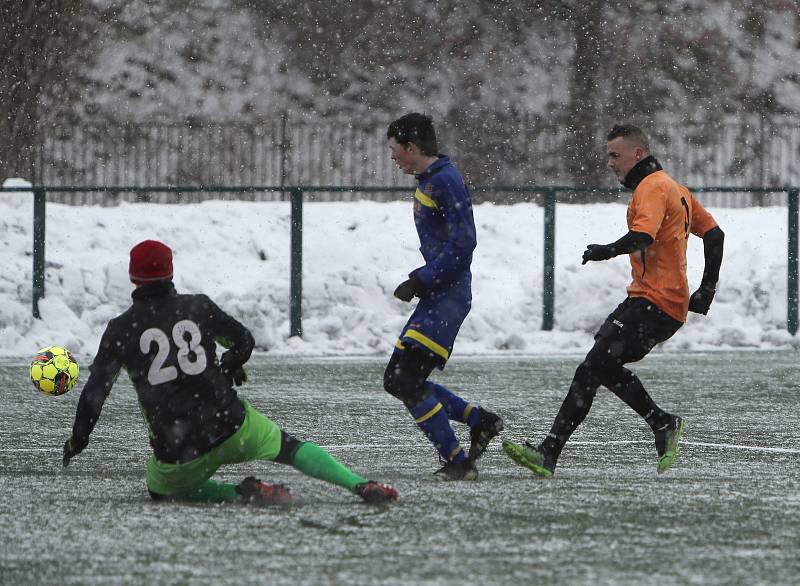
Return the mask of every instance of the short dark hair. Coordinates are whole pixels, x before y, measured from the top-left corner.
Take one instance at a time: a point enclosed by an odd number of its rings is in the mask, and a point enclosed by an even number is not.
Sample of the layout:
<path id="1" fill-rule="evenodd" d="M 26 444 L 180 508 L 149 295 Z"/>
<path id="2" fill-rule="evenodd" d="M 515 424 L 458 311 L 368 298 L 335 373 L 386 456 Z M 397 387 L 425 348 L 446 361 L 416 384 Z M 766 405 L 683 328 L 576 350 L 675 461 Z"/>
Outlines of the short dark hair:
<path id="1" fill-rule="evenodd" d="M 610 141 L 621 136 L 626 139 L 630 139 L 649 152 L 649 140 L 645 133 L 637 126 L 629 124 L 617 124 L 619 125 L 614 125 L 607 135 L 607 141 Z"/>
<path id="2" fill-rule="evenodd" d="M 436 135 L 431 117 L 420 113 L 411 113 L 403 116 L 392 122 L 389 126 L 387 132 L 387 139 L 394 138 L 396 142 L 402 145 L 406 145 L 410 143 L 414 143 L 424 155 L 434 156 L 438 154 L 438 148 Z"/>

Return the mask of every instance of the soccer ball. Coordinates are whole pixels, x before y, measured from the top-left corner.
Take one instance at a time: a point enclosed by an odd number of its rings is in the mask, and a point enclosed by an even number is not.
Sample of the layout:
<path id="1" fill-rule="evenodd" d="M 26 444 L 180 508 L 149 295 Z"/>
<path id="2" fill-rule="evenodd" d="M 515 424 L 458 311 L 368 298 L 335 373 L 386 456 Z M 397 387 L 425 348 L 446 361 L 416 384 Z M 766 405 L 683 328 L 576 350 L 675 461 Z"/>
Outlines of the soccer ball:
<path id="1" fill-rule="evenodd" d="M 39 350 L 36 356 L 32 359 L 30 367 L 30 378 L 35 387 L 40 391 L 48 395 L 61 395 L 71 390 L 77 381 L 79 374 L 79 367 L 73 356 L 67 349 L 56 346 L 51 346 Z"/>

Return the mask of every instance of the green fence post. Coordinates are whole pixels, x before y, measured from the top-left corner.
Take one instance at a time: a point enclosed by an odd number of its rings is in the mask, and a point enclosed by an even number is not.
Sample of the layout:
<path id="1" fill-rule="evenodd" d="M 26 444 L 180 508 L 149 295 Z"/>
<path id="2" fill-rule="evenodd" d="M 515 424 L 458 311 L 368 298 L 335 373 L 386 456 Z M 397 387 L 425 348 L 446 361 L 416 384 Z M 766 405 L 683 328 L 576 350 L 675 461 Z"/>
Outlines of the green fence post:
<path id="1" fill-rule="evenodd" d="M 291 192 L 291 266 L 290 289 L 290 337 L 297 336 L 302 336 L 302 235 L 303 221 L 302 217 L 303 205 L 303 190 L 295 187 Z"/>
<path id="2" fill-rule="evenodd" d="M 555 254 L 555 225 L 556 191 L 548 188 L 544 193 L 544 249 L 543 272 L 543 309 L 542 330 L 549 331 L 553 329 L 554 317 L 554 276 Z"/>
<path id="3" fill-rule="evenodd" d="M 33 316 L 40 319 L 40 314 L 38 304 L 39 300 L 45 296 L 45 219 L 46 191 L 42 188 L 33 188 L 33 266 L 32 289 L 32 304 Z"/>
<path id="4" fill-rule="evenodd" d="M 788 252 L 787 256 L 788 272 L 787 315 L 787 329 L 794 336 L 798 329 L 798 229 L 799 225 L 798 212 L 800 205 L 800 189 L 795 188 L 788 191 Z"/>
<path id="5" fill-rule="evenodd" d="M 280 135 L 280 143 L 279 147 L 280 155 L 280 167 L 279 176 L 280 186 L 284 187 L 286 184 L 288 174 L 287 165 L 289 150 L 291 146 L 289 142 L 287 124 L 288 126 L 288 114 L 284 111 L 281 116 Z M 283 198 L 285 194 L 281 193 L 281 198 Z"/>

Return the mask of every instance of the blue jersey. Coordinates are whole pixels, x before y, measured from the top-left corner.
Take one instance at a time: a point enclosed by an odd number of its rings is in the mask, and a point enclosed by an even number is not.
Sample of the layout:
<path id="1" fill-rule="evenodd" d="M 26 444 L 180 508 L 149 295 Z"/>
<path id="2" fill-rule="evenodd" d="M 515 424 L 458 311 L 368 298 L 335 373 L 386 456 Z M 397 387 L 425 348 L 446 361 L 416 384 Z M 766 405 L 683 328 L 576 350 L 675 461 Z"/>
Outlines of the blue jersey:
<path id="1" fill-rule="evenodd" d="M 417 177 L 419 183 L 415 193 L 414 218 L 420 241 L 420 250 L 426 264 L 414 272 L 428 290 L 434 292 L 447 288 L 452 284 L 470 286 L 472 253 L 476 246 L 476 235 L 470 194 L 461 176 L 447 156 L 440 154 L 438 160 Z"/>
<path id="2" fill-rule="evenodd" d="M 411 273 L 417 276 L 427 291 L 421 295 L 417 306 L 405 326 L 395 345 L 398 351 L 403 351 L 408 344 L 422 346 L 439 359 L 441 368 L 449 358 L 458 332 L 471 307 L 471 271 L 472 253 L 476 245 L 476 236 L 470 195 L 460 175 L 447 156 L 440 155 L 437 161 L 417 177 L 419 184 L 415 194 L 414 217 L 425 265 Z"/>

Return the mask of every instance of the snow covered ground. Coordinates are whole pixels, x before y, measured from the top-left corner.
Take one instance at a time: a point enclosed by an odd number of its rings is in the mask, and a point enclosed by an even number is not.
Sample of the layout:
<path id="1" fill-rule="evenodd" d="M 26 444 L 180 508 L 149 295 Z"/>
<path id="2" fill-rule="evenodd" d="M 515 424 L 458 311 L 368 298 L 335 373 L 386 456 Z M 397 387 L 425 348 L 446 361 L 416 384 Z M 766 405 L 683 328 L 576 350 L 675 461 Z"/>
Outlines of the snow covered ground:
<path id="1" fill-rule="evenodd" d="M 440 466 L 434 450 L 422 436 L 400 402 L 381 390 L 383 359 L 333 359 L 256 356 L 246 365 L 250 381 L 236 391 L 298 438 L 313 439 L 358 473 L 396 485 L 401 500 L 387 507 L 368 507 L 343 489 L 303 475 L 288 466 L 262 462 L 222 467 L 214 477 L 233 483 L 248 475 L 287 484 L 299 501 L 288 507 L 251 507 L 151 502 L 146 490 L 147 434 L 131 383 L 124 374 L 117 381 L 87 448 L 67 469 L 61 466 L 61 448 L 72 427 L 79 392 L 49 398 L 34 390 L 25 376 L 25 359 L 0 358 L 0 495 L 0 563 L 3 585 L 115 585 L 312 586 L 350 584 L 380 586 L 519 585 L 624 586 L 657 584 L 661 586 L 797 586 L 800 565 L 797 547 L 800 518 L 800 468 L 795 351 L 738 351 L 650 356 L 634 368 L 658 403 L 686 418 L 687 430 L 675 468 L 657 475 L 652 435 L 644 422 L 609 392 L 599 391 L 590 414 L 564 450 L 555 476 L 547 482 L 509 461 L 495 440 L 480 461 L 478 482 L 437 482 L 430 474 Z M 574 356 L 535 357 L 530 359 L 459 358 L 435 379 L 507 418 L 503 439 L 537 441 L 550 426 L 577 364 Z M 465 426 L 455 425 L 460 439 L 468 438 Z"/>
<path id="2" fill-rule="evenodd" d="M 175 249 L 175 285 L 184 292 L 205 292 L 253 331 L 258 350 L 284 354 L 329 355 L 387 355 L 412 308 L 390 295 L 407 272 L 421 264 L 410 202 L 309 203 L 304 208 L 303 294 L 303 339 L 289 338 L 289 204 L 216 201 L 190 205 L 123 204 L 117 207 L 73 207 L 48 203 L 46 222 L 46 298 L 40 302 L 41 321 L 31 316 L 32 258 L 32 194 L 0 192 L 0 356 L 28 356 L 44 345 L 61 344 L 80 354 L 94 354 L 106 322 L 128 306 L 131 287 L 127 274 L 128 252 L 139 240 L 160 239 Z M 484 204 L 474 208 L 479 242 L 473 261 L 474 304 L 456 343 L 455 354 L 544 354 L 585 352 L 598 325 L 625 295 L 630 268 L 626 257 L 581 266 L 581 255 L 587 243 L 613 241 L 626 231 L 623 204 L 560 205 L 557 210 L 555 330 L 542 332 L 543 211 L 534 204 L 499 206 Z M 661 348 L 666 352 L 728 348 L 797 348 L 800 343 L 786 331 L 787 295 L 787 212 L 785 208 L 711 209 L 726 234 L 726 249 L 717 297 L 708 317 L 691 314 L 687 325 Z M 690 288 L 698 285 L 703 265 L 702 242 L 692 237 L 689 255 Z M 6 186 L 20 185 L 19 180 L 8 180 Z"/>

